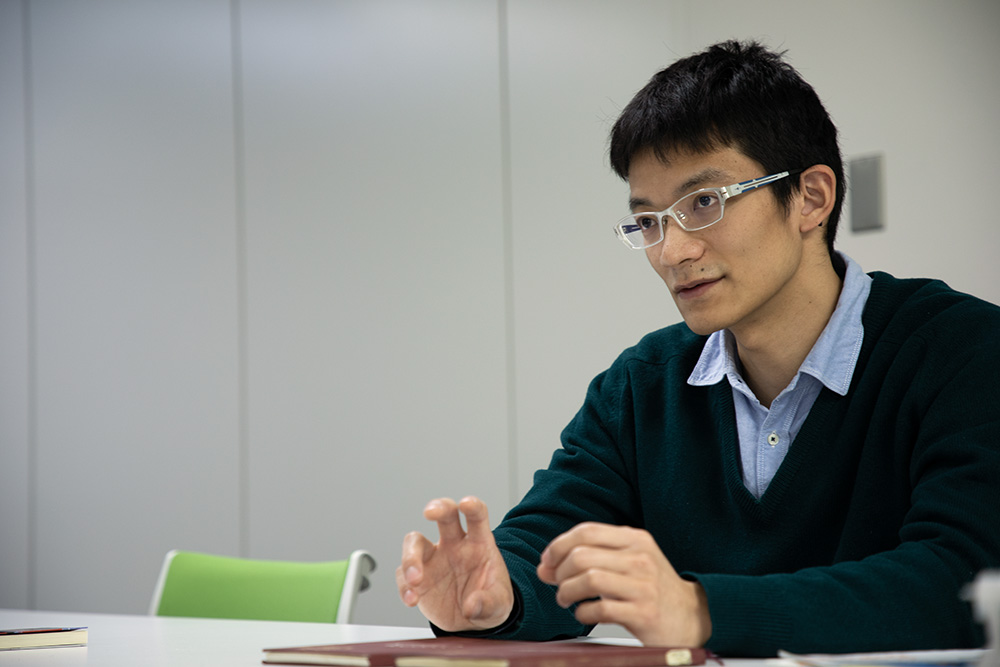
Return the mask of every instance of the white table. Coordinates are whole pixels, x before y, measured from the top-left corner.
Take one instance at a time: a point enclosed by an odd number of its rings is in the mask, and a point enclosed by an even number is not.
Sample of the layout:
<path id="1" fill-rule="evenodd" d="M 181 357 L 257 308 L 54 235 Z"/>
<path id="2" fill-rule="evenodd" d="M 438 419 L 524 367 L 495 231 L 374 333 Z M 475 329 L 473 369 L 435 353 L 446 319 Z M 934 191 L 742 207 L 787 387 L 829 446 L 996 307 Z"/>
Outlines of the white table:
<path id="1" fill-rule="evenodd" d="M 56 626 L 88 626 L 88 647 L 64 647 L 34 650 L 0 651 L 0 667 L 27 665 L 53 667 L 91 665 L 111 667 L 180 666 L 242 667 L 261 665 L 263 649 L 289 646 L 433 637 L 428 627 L 418 628 L 311 623 L 182 618 L 63 612 L 0 610 L 0 627 L 9 628 Z"/>
<path id="2" fill-rule="evenodd" d="M 0 609 L 0 627 L 7 628 L 88 626 L 88 646 L 9 651 L 0 651 L 0 667 L 28 665 L 51 667 L 90 665 L 108 667 L 250 667 L 261 665 L 263 649 L 305 645 L 422 638 L 433 636 L 428 627 L 405 627 L 183 618 L 67 612 L 49 612 Z M 726 658 L 725 667 L 766 667 L 763 660 L 732 659 Z M 602 639 L 607 642 L 634 643 L 636 640 Z"/>

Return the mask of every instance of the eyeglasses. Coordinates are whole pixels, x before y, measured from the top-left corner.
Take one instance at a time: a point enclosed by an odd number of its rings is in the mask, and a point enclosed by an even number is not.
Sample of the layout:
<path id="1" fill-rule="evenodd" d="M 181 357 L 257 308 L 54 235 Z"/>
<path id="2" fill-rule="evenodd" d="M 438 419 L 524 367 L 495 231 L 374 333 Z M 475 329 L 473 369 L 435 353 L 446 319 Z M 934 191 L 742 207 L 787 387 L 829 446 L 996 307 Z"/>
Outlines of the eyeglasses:
<path id="1" fill-rule="evenodd" d="M 614 230 L 619 239 L 627 246 L 633 249 L 644 249 L 660 243 L 664 238 L 664 229 L 667 223 L 666 217 L 672 218 L 680 228 L 688 232 L 700 230 L 715 224 L 723 218 L 725 201 L 730 198 L 774 182 L 802 170 L 793 170 L 749 180 L 724 187 L 700 189 L 686 195 L 665 210 L 658 212 L 644 212 L 626 216 L 614 225 Z"/>

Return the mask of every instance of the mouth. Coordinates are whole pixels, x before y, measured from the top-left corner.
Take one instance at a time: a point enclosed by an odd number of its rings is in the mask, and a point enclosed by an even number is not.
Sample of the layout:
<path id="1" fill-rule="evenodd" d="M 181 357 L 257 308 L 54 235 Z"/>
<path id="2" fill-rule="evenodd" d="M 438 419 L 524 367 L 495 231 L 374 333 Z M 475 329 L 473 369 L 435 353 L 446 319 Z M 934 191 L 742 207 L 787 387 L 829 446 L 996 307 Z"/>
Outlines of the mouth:
<path id="1" fill-rule="evenodd" d="M 693 299 L 702 296 L 722 279 L 717 277 L 716 279 L 706 279 L 693 281 L 674 286 L 674 292 L 678 299 Z"/>

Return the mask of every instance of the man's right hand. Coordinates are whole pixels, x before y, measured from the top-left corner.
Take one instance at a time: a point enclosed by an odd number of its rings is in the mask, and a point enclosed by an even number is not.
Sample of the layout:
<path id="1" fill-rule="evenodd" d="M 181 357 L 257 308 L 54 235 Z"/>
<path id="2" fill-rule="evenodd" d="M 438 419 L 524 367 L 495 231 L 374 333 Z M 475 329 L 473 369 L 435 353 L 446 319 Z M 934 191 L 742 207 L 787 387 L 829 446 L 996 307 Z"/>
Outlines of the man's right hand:
<path id="1" fill-rule="evenodd" d="M 458 503 L 450 499 L 433 499 L 424 509 L 424 518 L 437 522 L 440 538 L 438 543 L 433 543 L 416 531 L 404 537 L 401 567 L 396 569 L 396 579 L 401 599 L 409 607 L 417 606 L 426 618 L 441 629 L 450 632 L 490 629 L 504 624 L 513 609 L 514 595 L 507 568 L 490 530 L 486 504 L 474 497 L 465 497 Z M 460 513 L 466 516 L 467 530 L 463 530 Z"/>

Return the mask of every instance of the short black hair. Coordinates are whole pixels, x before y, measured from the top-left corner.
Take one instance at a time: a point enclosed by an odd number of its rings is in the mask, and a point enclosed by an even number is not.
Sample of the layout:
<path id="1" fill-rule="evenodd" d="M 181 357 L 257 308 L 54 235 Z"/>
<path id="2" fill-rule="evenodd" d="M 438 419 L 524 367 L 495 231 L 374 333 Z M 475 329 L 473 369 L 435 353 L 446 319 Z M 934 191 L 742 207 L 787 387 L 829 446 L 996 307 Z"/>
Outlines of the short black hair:
<path id="1" fill-rule="evenodd" d="M 650 149 L 665 162 L 672 152 L 702 153 L 725 147 L 735 148 L 761 165 L 767 174 L 824 164 L 832 169 L 836 177 L 836 199 L 827 224 L 826 243 L 831 256 L 845 190 L 844 170 L 836 128 L 816 92 L 784 58 L 784 53 L 772 52 L 756 41 L 726 41 L 676 62 L 654 75 L 626 106 L 610 133 L 610 164 L 619 177 L 627 181 L 631 160 L 641 151 Z M 779 204 L 787 211 L 793 193 L 799 189 L 798 178 L 785 178 L 770 186 Z"/>

